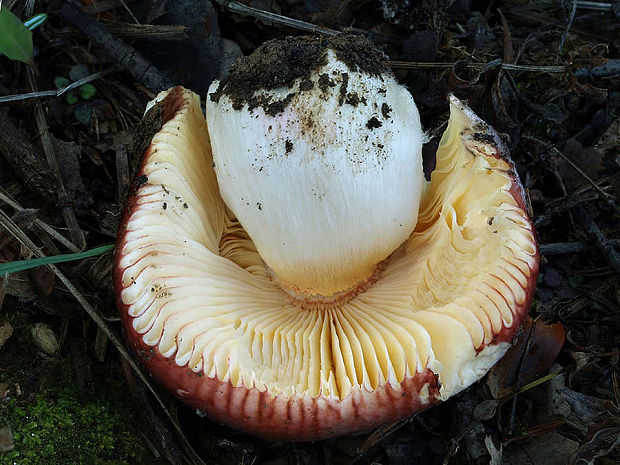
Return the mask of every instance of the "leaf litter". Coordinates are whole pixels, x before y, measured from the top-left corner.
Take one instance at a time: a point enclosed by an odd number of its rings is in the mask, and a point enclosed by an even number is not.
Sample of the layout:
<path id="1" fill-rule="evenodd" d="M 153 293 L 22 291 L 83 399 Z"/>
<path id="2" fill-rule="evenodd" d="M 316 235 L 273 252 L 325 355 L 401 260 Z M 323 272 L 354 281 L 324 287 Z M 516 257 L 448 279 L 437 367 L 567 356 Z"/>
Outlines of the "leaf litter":
<path id="1" fill-rule="evenodd" d="M 21 409 L 45 390 L 54 390 L 45 379 L 45 364 L 69 362 L 69 377 L 81 391 L 109 385 L 109 393 L 133 404 L 140 427 L 131 430 L 144 453 L 135 463 L 357 464 L 528 463 L 550 465 L 618 462 L 620 282 L 614 262 L 620 236 L 617 204 L 620 191 L 618 44 L 616 10 L 594 11 L 582 6 L 588 2 L 545 3 L 501 2 L 423 2 L 292 0 L 251 3 L 280 16 L 271 23 L 258 19 L 241 6 L 232 13 L 232 2 L 149 2 L 83 2 L 84 8 L 56 8 L 37 2 L 33 14 L 48 14 L 48 20 L 30 33 L 35 45 L 0 57 L 0 99 L 33 92 L 26 65 L 17 60 L 37 62 L 33 81 L 39 89 L 57 89 L 58 77 L 75 80 L 92 72 L 91 88 L 73 94 L 83 100 L 72 103 L 52 92 L 0 104 L 0 178 L 3 197 L 26 209 L 25 213 L 3 200 L 0 207 L 46 255 L 56 256 L 109 243 L 114 237 L 134 157 L 126 135 L 139 127 L 145 105 L 166 82 L 184 84 L 203 94 L 211 79 L 224 77 L 236 58 L 250 53 L 270 39 L 302 34 L 287 17 L 325 28 L 365 33 L 388 55 L 398 79 L 407 86 L 418 103 L 425 129 L 443 128 L 447 113 L 446 94 L 452 91 L 501 132 L 511 149 L 529 196 L 543 249 L 556 251 L 544 256 L 532 314 L 508 356 L 481 382 L 442 405 L 404 421 L 362 435 L 306 444 L 287 444 L 260 440 L 211 422 L 176 401 L 159 402 L 129 366 L 115 356 L 114 344 L 101 343 L 119 332 L 110 275 L 110 254 L 61 265 L 68 281 L 24 271 L 1 278 L 0 328 L 13 328 L 0 351 L 0 383 Z M 59 345 L 45 361 L 40 353 L 27 349 L 32 328 L 48 327 Z M 32 258 L 32 252 L 2 228 L 0 232 L 0 262 Z M 42 120 L 33 118 L 35 99 L 40 107 L 59 166 L 57 179 L 47 167 L 45 142 L 40 138 Z M 10 454 L 24 447 L 18 425 L 0 422 L 2 445 Z M 60 197 L 73 209 L 86 244 L 78 245 L 61 210 Z M 100 313 L 97 325 L 70 296 L 77 288 Z M 154 33 L 161 27 L 183 26 L 187 36 L 167 41 Z M 104 22 L 120 34 L 131 23 L 133 40 L 123 41 L 105 29 Z M 26 2 L 9 2 L 22 28 Z M 99 459 L 127 461 L 120 451 Z M 432 170 L 433 157 L 426 157 L 424 166 Z M 66 190 L 64 197 L 57 188 L 60 181 Z M 112 372 L 118 383 L 108 383 Z"/>

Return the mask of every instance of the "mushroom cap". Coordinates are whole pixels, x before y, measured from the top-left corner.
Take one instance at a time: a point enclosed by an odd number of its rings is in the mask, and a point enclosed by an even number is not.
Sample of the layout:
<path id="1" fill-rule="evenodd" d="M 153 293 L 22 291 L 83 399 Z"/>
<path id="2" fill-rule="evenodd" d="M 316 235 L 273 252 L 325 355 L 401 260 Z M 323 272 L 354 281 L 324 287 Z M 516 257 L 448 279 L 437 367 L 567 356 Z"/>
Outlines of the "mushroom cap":
<path id="1" fill-rule="evenodd" d="M 291 440 L 313 440 L 358 432 L 411 415 L 453 395 L 480 379 L 505 353 L 530 306 L 538 271 L 538 249 L 534 230 L 525 208 L 524 192 L 507 151 L 497 133 L 454 96 L 450 97 L 450 121 L 438 148 L 436 168 L 423 194 L 417 224 L 408 239 L 386 261 L 381 277 L 371 286 L 351 300 L 323 308 L 304 308 L 275 283 L 247 233 L 219 196 L 207 128 L 197 96 L 179 86 L 158 96 L 155 106 L 164 123 L 147 149 L 120 228 L 114 272 L 120 311 L 128 342 L 153 376 L 186 403 L 207 413 L 210 418 L 262 437 Z"/>

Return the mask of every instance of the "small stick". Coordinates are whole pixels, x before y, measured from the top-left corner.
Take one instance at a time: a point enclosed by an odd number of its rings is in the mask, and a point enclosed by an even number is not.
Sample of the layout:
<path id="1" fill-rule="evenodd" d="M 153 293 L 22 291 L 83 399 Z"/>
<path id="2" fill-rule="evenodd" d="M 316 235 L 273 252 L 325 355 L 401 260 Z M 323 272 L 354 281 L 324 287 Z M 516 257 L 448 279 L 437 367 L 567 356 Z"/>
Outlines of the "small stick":
<path id="1" fill-rule="evenodd" d="M 69 197 L 65 189 L 55 152 L 51 135 L 47 124 L 44 110 L 40 101 L 35 101 L 35 119 L 41 140 L 42 145 L 47 161 L 50 173 L 56 181 L 56 185 L 58 192 L 58 200 L 62 215 L 68 228 L 72 240 L 80 249 L 84 249 L 86 245 L 85 237 L 79 225 L 76 214 Z M 30 85 L 33 91 L 37 90 L 34 75 L 31 68 L 27 68 L 27 72 Z"/>
<path id="2" fill-rule="evenodd" d="M 80 4 L 80 9 L 84 12 L 88 14 L 96 14 L 105 12 L 118 7 L 120 4 L 120 0 L 98 0 L 89 4 L 85 5 Z"/>
<path id="3" fill-rule="evenodd" d="M 591 216 L 583 206 L 579 206 L 574 209 L 577 218 L 593 241 L 603 253 L 612 268 L 616 273 L 620 273 L 620 254 L 615 250 L 614 246 L 596 224 Z"/>
<path id="4" fill-rule="evenodd" d="M 236 1 L 216 0 L 217 3 L 224 9 L 230 12 L 254 17 L 261 20 L 270 22 L 314 33 L 322 34 L 330 36 L 334 36 L 340 33 L 339 31 L 319 26 L 303 21 L 291 18 L 263 10 L 251 7 Z"/>
<path id="5" fill-rule="evenodd" d="M 448 465 L 452 456 L 457 452 L 460 442 L 481 422 L 478 420 L 473 420 L 466 425 L 459 433 L 450 440 L 450 444 L 447 449 L 446 453 L 442 462 L 442 465 Z"/>
<path id="6" fill-rule="evenodd" d="M 541 25 L 548 25 L 553 27 L 557 27 L 557 22 L 554 18 L 550 19 L 548 15 L 543 14 L 539 14 L 532 10 L 524 11 L 512 10 L 511 15 L 523 19 L 527 23 L 535 22 L 537 27 Z M 571 28 L 571 32 L 585 36 L 592 37 L 605 41 L 609 41 L 613 40 L 610 35 L 607 34 L 603 31 L 595 31 L 578 28 L 573 25 Z"/>
<path id="7" fill-rule="evenodd" d="M 503 34 L 504 63 L 514 63 L 514 54 L 513 50 L 511 32 L 509 26 L 501 8 L 498 8 L 497 11 L 500 18 L 502 24 Z"/>
<path id="8" fill-rule="evenodd" d="M 171 81 L 165 76 L 153 65 L 149 62 L 136 50 L 119 39 L 115 37 L 100 24 L 81 11 L 77 6 L 72 3 L 64 3 L 60 9 L 60 15 L 70 23 L 77 27 L 99 46 L 112 58 L 119 63 L 136 79 L 141 82 L 148 88 L 155 92 L 159 92 L 172 86 Z"/>
<path id="9" fill-rule="evenodd" d="M 558 47 L 558 54 L 561 54 L 566 40 L 571 27 L 575 17 L 577 6 L 577 0 L 572 0 L 571 9 L 570 9 L 568 21 L 560 39 Z"/>
<path id="10" fill-rule="evenodd" d="M 539 66 L 535 65 L 522 65 L 500 62 L 498 65 L 501 69 L 511 71 L 541 72 L 554 73 L 563 73 L 569 71 L 569 67 L 562 65 Z M 442 63 L 420 62 L 396 61 L 389 61 L 388 63 L 390 67 L 398 69 L 452 69 L 456 63 Z M 488 66 L 488 63 L 464 63 L 463 66 L 467 68 L 478 69 L 482 69 Z"/>
<path id="11" fill-rule="evenodd" d="M 123 39 L 132 39 L 152 41 L 160 40 L 167 41 L 175 41 L 182 40 L 188 37 L 188 27 L 184 25 L 164 25 L 136 24 L 120 22 L 116 21 L 102 20 L 101 24 L 113 34 L 117 37 Z"/>
<path id="12" fill-rule="evenodd" d="M 562 177 L 556 167 L 548 159 L 547 151 L 545 154 L 541 153 L 536 157 L 542 161 L 544 166 L 554 177 L 561 189 L 564 196 L 568 196 L 568 190 L 567 190 Z M 533 141 L 549 150 L 551 145 L 535 137 L 525 135 L 521 137 L 521 140 L 529 140 Z"/>
<path id="13" fill-rule="evenodd" d="M 34 223 L 34 219 L 36 214 L 36 210 L 32 209 L 24 210 L 15 213 L 11 216 L 11 220 L 22 229 L 29 231 L 31 230 Z M 9 245 L 12 240 L 12 236 L 0 228 L 0 250 L 4 249 Z M 6 273 L 5 263 L 0 263 L 0 275 Z M 25 263 L 28 260 L 24 260 Z"/>
<path id="14" fill-rule="evenodd" d="M 127 150 L 124 144 L 118 144 L 116 151 L 116 161 L 117 183 L 117 194 L 119 200 L 124 199 L 128 190 L 130 182 L 130 173 Z"/>
<path id="15" fill-rule="evenodd" d="M 56 179 L 50 178 L 47 174 L 47 167 L 44 161 L 43 154 L 24 137 L 13 123 L 5 111 L 0 111 L 0 153 L 6 160 L 26 186 L 31 190 L 49 201 L 57 201 L 58 197 L 58 192 L 56 184 Z"/>
<path id="16" fill-rule="evenodd" d="M 36 217 L 35 221 L 35 225 L 50 236 L 55 239 L 73 252 L 76 253 L 80 252 L 79 248 L 48 224 Z M 0 200 L 15 210 L 20 211 L 25 209 L 18 203 L 0 186 Z"/>
<path id="17" fill-rule="evenodd" d="M 124 8 L 129 14 L 136 24 L 140 24 L 139 20 L 136 17 L 132 11 L 128 6 L 124 0 L 119 0 L 120 4 L 121 3 Z"/>
<path id="18" fill-rule="evenodd" d="M 0 310 L 2 310 L 3 303 L 8 287 L 9 275 L 10 274 L 6 273 L 4 275 L 0 277 Z"/>
<path id="19" fill-rule="evenodd" d="M 518 390 L 512 393 L 507 395 L 498 401 L 502 402 L 531 389 L 549 381 L 562 374 L 566 372 L 571 367 L 566 367 L 559 370 L 550 373 L 537 379 L 522 387 L 518 388 Z"/>
<path id="20" fill-rule="evenodd" d="M 601 251 L 615 272 L 620 272 L 620 255 L 615 249 L 613 245 L 596 224 L 590 215 L 583 206 L 579 205 L 573 209 L 573 211 L 584 228 L 594 243 Z M 556 153 L 568 163 L 592 185 L 603 197 L 616 212 L 620 213 L 620 209 L 612 198 L 582 170 L 559 150 L 555 146 L 546 143 L 534 137 L 528 136 L 523 136 L 522 138 L 534 141 L 542 145 Z"/>
<path id="21" fill-rule="evenodd" d="M 611 11 L 613 5 L 610 3 L 597 2 L 589 1 L 583 1 L 577 0 L 577 8 L 587 9 L 597 11 Z"/>
<path id="22" fill-rule="evenodd" d="M 616 204 L 613 198 L 606 192 L 593 180 L 578 166 L 571 160 L 567 157 L 559 150 L 555 146 L 551 146 L 555 153 L 556 153 L 569 164 L 594 187 L 617 213 L 620 214 L 620 208 Z"/>
<path id="23" fill-rule="evenodd" d="M 397 421 L 389 424 L 383 425 L 375 429 L 362 444 L 358 449 L 356 458 L 351 462 L 354 463 L 363 458 L 369 450 L 390 436 L 408 423 L 412 422 L 416 415 L 403 419 Z"/>
<path id="24" fill-rule="evenodd" d="M 55 97 L 60 96 L 69 91 L 113 73 L 121 69 L 119 65 L 115 65 L 100 72 L 92 74 L 70 84 L 57 90 L 41 91 L 11 95 L 0 97 L 0 103 L 26 100 L 34 98 Z"/>
<path id="25" fill-rule="evenodd" d="M 604 64 L 594 67 L 590 69 L 586 68 L 582 68 L 576 69 L 573 73 L 575 77 L 585 77 L 589 76 L 598 77 L 605 77 L 612 76 L 616 75 L 620 73 L 620 59 L 608 59 Z"/>
<path id="26" fill-rule="evenodd" d="M 548 224 L 549 222 L 554 216 L 586 202 L 598 199 L 599 197 L 598 193 L 590 191 L 591 192 L 573 194 L 566 197 L 560 198 L 553 202 L 553 206 L 548 207 L 544 212 L 537 216 L 534 222 L 535 227 L 539 227 Z"/>
<path id="27" fill-rule="evenodd" d="M 567 305 L 562 307 L 559 312 L 559 318 L 565 321 L 578 312 L 579 312 L 588 306 L 590 302 L 590 298 L 585 295 L 580 295 L 571 300 L 571 302 Z M 602 295 L 617 285 L 618 279 L 617 275 L 614 274 L 601 283 L 594 292 L 594 294 Z"/>
<path id="28" fill-rule="evenodd" d="M 539 246 L 540 252 L 544 255 L 557 255 L 587 251 L 595 248 L 593 244 L 588 242 L 564 242 L 560 243 L 542 244 Z M 608 244 L 615 248 L 620 248 L 620 240 L 616 239 L 609 239 Z"/>

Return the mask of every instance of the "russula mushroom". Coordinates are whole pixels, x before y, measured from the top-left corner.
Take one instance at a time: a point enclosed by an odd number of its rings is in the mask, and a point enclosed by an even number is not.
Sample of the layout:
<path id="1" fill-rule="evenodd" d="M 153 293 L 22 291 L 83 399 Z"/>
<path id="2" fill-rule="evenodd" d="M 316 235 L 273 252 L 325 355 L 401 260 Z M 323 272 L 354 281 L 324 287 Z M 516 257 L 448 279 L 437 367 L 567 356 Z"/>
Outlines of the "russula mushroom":
<path id="1" fill-rule="evenodd" d="M 178 87 L 158 95 L 156 102 L 164 123 L 149 145 L 121 227 L 115 264 L 115 283 L 128 340 L 154 377 L 188 404 L 206 412 L 213 419 L 263 437 L 296 440 L 312 440 L 361 431 L 408 416 L 455 394 L 481 378 L 504 355 L 530 306 L 538 271 L 538 250 L 533 227 L 526 210 L 523 189 L 505 147 L 497 133 L 455 97 L 450 97 L 450 118 L 436 155 L 436 167 L 428 184 L 422 174 L 421 147 L 424 139 L 416 106 L 405 88 L 396 82 L 382 56 L 363 38 L 345 35 L 330 39 L 304 37 L 267 43 L 235 66 L 229 77 L 210 86 L 204 121 L 197 95 Z"/>

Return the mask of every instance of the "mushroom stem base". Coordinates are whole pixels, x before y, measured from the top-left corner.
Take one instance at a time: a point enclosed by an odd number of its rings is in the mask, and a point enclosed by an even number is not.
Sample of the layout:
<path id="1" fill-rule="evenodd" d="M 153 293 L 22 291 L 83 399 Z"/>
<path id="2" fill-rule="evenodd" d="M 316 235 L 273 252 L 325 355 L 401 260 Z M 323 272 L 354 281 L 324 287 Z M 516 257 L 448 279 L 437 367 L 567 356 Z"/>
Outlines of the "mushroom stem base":
<path id="1" fill-rule="evenodd" d="M 390 256 L 378 263 L 370 275 L 352 287 L 328 296 L 317 294 L 307 294 L 294 287 L 289 287 L 282 284 L 272 272 L 272 278 L 280 287 L 284 293 L 290 297 L 304 309 L 329 309 L 348 302 L 360 294 L 364 292 L 380 279 L 391 260 L 404 252 L 402 244 Z"/>

